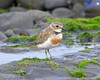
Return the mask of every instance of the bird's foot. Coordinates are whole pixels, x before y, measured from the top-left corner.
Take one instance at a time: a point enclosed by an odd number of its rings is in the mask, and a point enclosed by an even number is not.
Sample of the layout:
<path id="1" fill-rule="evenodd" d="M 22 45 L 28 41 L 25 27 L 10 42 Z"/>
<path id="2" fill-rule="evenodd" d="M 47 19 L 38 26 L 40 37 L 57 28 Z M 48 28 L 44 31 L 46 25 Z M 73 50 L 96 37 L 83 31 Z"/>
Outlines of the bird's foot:
<path id="1" fill-rule="evenodd" d="M 54 57 L 50 57 L 51 60 L 55 60 L 55 58 Z"/>

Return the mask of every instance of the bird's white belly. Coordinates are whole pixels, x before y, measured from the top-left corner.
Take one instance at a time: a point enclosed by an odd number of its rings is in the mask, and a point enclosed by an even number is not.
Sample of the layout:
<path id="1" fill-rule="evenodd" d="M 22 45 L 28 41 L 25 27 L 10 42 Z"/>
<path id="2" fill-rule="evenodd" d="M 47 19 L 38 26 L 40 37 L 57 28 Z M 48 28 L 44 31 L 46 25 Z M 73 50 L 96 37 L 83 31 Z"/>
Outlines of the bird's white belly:
<path id="1" fill-rule="evenodd" d="M 48 38 L 48 40 L 41 44 L 37 45 L 38 48 L 43 49 L 49 49 L 57 46 L 59 43 L 57 44 L 52 44 L 51 39 L 54 37 L 58 39 L 62 39 L 62 34 L 61 33 L 57 35 L 54 35 Z"/>

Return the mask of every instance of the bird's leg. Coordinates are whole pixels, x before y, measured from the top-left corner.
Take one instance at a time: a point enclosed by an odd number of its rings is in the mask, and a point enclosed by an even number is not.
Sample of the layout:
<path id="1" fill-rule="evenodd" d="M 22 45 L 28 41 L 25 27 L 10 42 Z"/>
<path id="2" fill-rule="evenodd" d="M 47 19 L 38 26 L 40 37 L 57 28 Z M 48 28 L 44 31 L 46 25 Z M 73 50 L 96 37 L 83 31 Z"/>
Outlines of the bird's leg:
<path id="1" fill-rule="evenodd" d="M 53 58 L 51 54 L 50 54 L 49 49 L 47 50 L 51 58 L 52 60 Z"/>
<path id="2" fill-rule="evenodd" d="M 46 57 L 48 60 L 47 51 L 47 50 L 45 50 Z"/>

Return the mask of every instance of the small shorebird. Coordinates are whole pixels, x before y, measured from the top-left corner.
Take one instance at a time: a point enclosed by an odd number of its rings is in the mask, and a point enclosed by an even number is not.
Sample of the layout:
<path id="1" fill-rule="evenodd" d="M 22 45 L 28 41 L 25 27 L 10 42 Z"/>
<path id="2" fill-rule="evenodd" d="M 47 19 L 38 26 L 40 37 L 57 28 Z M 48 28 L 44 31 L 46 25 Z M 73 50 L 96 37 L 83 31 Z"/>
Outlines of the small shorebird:
<path id="1" fill-rule="evenodd" d="M 62 35 L 61 31 L 63 30 L 63 26 L 61 22 L 52 22 L 48 27 L 41 31 L 36 40 L 32 42 L 31 42 L 28 44 L 29 46 L 36 45 L 36 47 L 40 49 L 44 49 L 45 50 L 46 58 L 48 58 L 47 53 L 47 51 L 52 59 L 51 53 L 50 55 L 49 49 L 54 47 L 58 45 L 60 42 L 61 44 L 62 39 Z"/>

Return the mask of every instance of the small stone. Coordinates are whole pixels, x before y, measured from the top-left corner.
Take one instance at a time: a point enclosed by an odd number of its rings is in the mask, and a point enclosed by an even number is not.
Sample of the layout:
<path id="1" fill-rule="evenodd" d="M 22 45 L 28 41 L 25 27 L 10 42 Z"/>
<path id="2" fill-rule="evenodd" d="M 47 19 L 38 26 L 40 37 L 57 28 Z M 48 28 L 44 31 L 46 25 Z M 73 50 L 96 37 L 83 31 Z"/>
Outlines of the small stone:
<path id="1" fill-rule="evenodd" d="M 5 41 L 7 39 L 6 35 L 4 35 L 1 31 L 0 34 L 0 41 Z"/>
<path id="2" fill-rule="evenodd" d="M 40 34 L 38 33 L 42 30 L 40 29 L 27 29 L 23 31 L 27 32 L 29 35 L 30 36 L 31 36 L 35 34 Z"/>
<path id="3" fill-rule="evenodd" d="M 25 31 L 22 29 L 14 29 L 14 31 L 13 31 L 16 35 L 20 35 L 29 36 L 29 34 Z"/>
<path id="4" fill-rule="evenodd" d="M 4 34 L 8 37 L 15 36 L 14 32 L 12 31 L 14 30 L 7 30 L 7 32 L 6 30 Z"/>
<path id="5" fill-rule="evenodd" d="M 95 42 L 100 42 L 100 34 L 96 35 L 92 41 Z"/>

